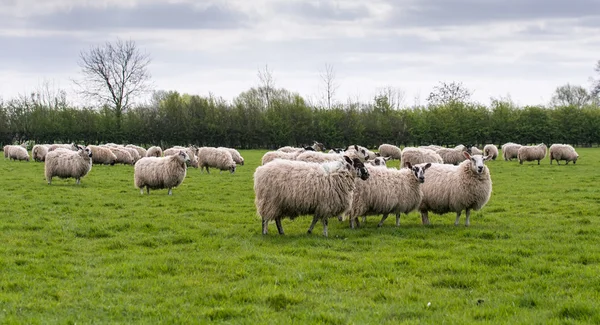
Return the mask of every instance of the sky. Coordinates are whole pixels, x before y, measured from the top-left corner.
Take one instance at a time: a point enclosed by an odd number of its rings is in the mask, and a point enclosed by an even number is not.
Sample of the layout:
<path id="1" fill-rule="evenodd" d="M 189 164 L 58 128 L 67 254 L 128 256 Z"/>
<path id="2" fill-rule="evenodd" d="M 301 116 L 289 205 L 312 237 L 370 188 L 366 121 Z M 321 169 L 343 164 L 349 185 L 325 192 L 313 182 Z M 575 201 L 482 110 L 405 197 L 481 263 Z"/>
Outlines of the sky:
<path id="1" fill-rule="evenodd" d="M 488 105 L 491 98 L 510 98 L 518 105 L 548 104 L 555 88 L 568 83 L 590 88 L 592 78 L 600 77 L 593 69 L 600 58 L 600 0 L 333 0 L 311 1 L 277 0 L 223 0 L 207 1 L 167 0 L 0 0 L 0 98 L 7 100 L 37 90 L 45 84 L 67 91 L 70 100 L 79 102 L 73 81 L 82 77 L 77 61 L 81 52 L 118 39 L 133 40 L 141 51 L 149 54 L 152 60 L 149 67 L 154 89 L 201 95 L 213 94 L 231 100 L 242 92 L 259 85 L 258 70 L 268 68 L 277 87 L 296 92 L 314 102 L 322 100 L 324 91 L 323 73 L 327 64 L 335 71 L 336 101 L 345 102 L 349 99 L 367 102 L 382 88 L 390 87 L 403 93 L 405 105 L 425 104 L 428 95 L 439 82 L 460 82 L 473 92 L 472 100 Z"/>

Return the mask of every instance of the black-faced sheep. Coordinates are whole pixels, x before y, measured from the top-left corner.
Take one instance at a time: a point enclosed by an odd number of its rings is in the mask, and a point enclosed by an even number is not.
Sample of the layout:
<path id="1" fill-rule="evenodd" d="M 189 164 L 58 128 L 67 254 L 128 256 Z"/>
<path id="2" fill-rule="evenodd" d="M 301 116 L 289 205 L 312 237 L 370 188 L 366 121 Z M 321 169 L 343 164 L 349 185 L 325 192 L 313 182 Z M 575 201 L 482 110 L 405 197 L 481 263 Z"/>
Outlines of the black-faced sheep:
<path id="1" fill-rule="evenodd" d="M 519 148 L 518 153 L 518 158 L 520 165 L 525 161 L 533 161 L 537 160 L 539 166 L 540 161 L 544 159 L 547 153 L 547 146 L 542 143 L 535 146 L 523 146 Z"/>
<path id="2" fill-rule="evenodd" d="M 553 160 L 556 160 L 558 165 L 560 165 L 559 160 L 565 160 L 567 165 L 571 160 L 575 165 L 579 156 L 573 147 L 569 145 L 565 144 L 552 144 L 549 149 L 550 160 L 550 164 L 552 164 Z"/>
<path id="3" fill-rule="evenodd" d="M 93 162 L 92 159 L 92 152 L 89 148 L 85 148 L 81 146 L 77 146 L 78 150 L 77 151 L 61 148 L 48 152 L 45 158 L 45 178 L 50 186 L 53 177 L 56 176 L 60 178 L 76 178 L 76 184 L 80 184 L 80 179 L 85 176 L 91 171 Z"/>
<path id="4" fill-rule="evenodd" d="M 355 177 L 359 177 L 365 181 L 369 176 L 367 169 L 359 159 L 352 160 L 346 156 L 338 161 L 323 163 L 315 163 L 277 159 L 257 168 L 254 174 L 255 205 L 258 213 L 262 219 L 262 233 L 266 236 L 269 221 L 275 221 L 279 234 L 284 234 L 280 219 L 287 218 L 294 219 L 299 216 L 313 214 L 313 220 L 308 230 L 311 234 L 316 223 L 321 219 L 323 224 L 323 234 L 327 236 L 328 218 L 343 215 L 350 209 L 355 188 Z"/>
<path id="5" fill-rule="evenodd" d="M 143 189 L 146 188 L 148 195 L 151 189 L 168 189 L 168 195 L 172 195 L 172 188 L 179 186 L 185 178 L 187 170 L 187 163 L 191 157 L 183 150 L 180 150 L 177 154 L 164 157 L 145 157 L 136 162 L 134 168 L 134 183 L 135 187 L 140 189 L 140 193 L 143 194 Z"/>

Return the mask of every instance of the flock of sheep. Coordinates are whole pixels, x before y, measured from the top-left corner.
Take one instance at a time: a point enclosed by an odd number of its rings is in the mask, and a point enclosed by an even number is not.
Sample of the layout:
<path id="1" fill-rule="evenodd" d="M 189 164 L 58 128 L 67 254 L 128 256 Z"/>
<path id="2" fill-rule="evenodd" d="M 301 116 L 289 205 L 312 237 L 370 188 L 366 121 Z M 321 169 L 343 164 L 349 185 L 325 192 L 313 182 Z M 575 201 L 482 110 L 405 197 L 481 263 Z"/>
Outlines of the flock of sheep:
<path id="1" fill-rule="evenodd" d="M 72 143 L 73 144 L 42 144 L 33 146 L 31 156 L 34 161 L 44 162 L 45 178 L 50 185 L 53 177 L 76 179 L 78 185 L 81 179 L 91 171 L 93 164 L 100 164 L 113 165 L 118 163 L 134 165 L 134 187 L 139 188 L 142 195 L 144 187 L 149 195 L 150 189 L 168 189 L 168 194 L 172 195 L 172 189 L 182 183 L 186 175 L 188 165 L 209 172 L 209 168 L 216 168 L 222 171 L 227 170 L 231 173 L 235 172 L 237 165 L 244 165 L 244 159 L 236 149 L 221 147 L 204 147 L 198 148 L 194 146 L 185 147 L 177 146 L 163 150 L 156 145 L 147 149 L 139 146 L 131 145 L 124 146 L 112 143 L 98 146 L 94 145 L 83 146 Z M 29 153 L 25 147 L 17 145 L 8 145 L 3 148 L 5 159 L 30 161 Z"/>
<path id="2" fill-rule="evenodd" d="M 328 218 L 349 219 L 351 229 L 356 227 L 361 216 L 364 223 L 367 215 L 384 215 L 377 226 L 382 226 L 389 214 L 395 213 L 397 227 L 402 213 L 407 214 L 416 210 L 420 212 L 423 224 L 430 224 L 428 213 L 444 214 L 450 212 L 456 212 L 455 226 L 459 224 L 461 213 L 465 211 L 466 218 L 465 225 L 470 226 L 470 211 L 480 209 L 489 201 L 492 190 L 492 182 L 486 161 L 497 159 L 499 150 L 495 145 L 489 144 L 481 150 L 473 146 L 460 145 L 454 148 L 448 148 L 432 145 L 428 146 L 400 148 L 389 144 L 382 144 L 377 153 L 356 145 L 343 149 L 333 149 L 325 153 L 322 145 L 316 142 L 313 146 L 301 148 L 283 147 L 275 151 L 269 151 L 262 157 L 262 165 L 257 168 L 254 175 L 255 205 L 262 220 L 262 233 L 267 235 L 269 222 L 274 221 L 279 234 L 284 234 L 281 221 L 284 217 L 292 219 L 304 215 L 313 215 L 313 220 L 307 232 L 311 233 L 317 222 L 322 221 L 324 236 L 328 235 Z M 502 146 L 504 160 L 518 159 L 521 164 L 525 161 L 539 161 L 546 157 L 547 145 L 524 146 L 513 143 L 508 143 Z M 553 144 L 550 148 L 550 159 L 576 163 L 578 155 L 571 145 Z M 400 168 L 388 168 L 385 162 L 390 159 L 401 160 Z"/>
<path id="3" fill-rule="evenodd" d="M 280 234 L 284 234 L 281 221 L 284 217 L 292 219 L 304 215 L 314 215 L 308 230 L 310 234 L 317 222 L 322 221 L 324 236 L 328 234 L 328 218 L 348 219 L 351 228 L 359 227 L 359 216 L 365 223 L 367 215 L 382 215 L 380 227 L 391 212 L 396 215 L 396 226 L 400 224 L 400 216 L 416 210 L 420 212 L 423 224 L 430 224 L 428 213 L 444 214 L 450 212 L 456 212 L 455 226 L 459 224 L 461 213 L 465 211 L 467 227 L 470 223 L 470 211 L 480 209 L 490 200 L 492 185 L 489 169 L 484 162 L 498 158 L 498 148 L 490 143 L 481 150 L 473 146 L 460 145 L 452 149 L 433 145 L 401 148 L 390 144 L 381 144 L 377 153 L 358 145 L 326 151 L 322 144 L 315 142 L 314 146 L 299 148 L 286 146 L 264 154 L 261 166 L 257 167 L 254 174 L 255 206 L 262 220 L 262 233 L 267 234 L 269 222 L 274 221 Z M 74 144 L 35 145 L 30 153 L 33 160 L 45 163 L 45 178 L 50 185 L 53 177 L 75 178 L 77 183 L 92 170 L 93 164 L 134 164 L 134 184 L 143 195 L 144 187 L 149 195 L 150 189 L 168 189 L 168 195 L 185 180 L 188 165 L 209 172 L 209 167 L 234 173 L 238 165 L 244 165 L 244 159 L 236 149 L 221 147 L 174 147 L 163 150 L 156 146 L 146 149 L 138 146 L 110 144 L 82 146 Z M 526 146 L 508 142 L 501 147 L 504 160 L 518 159 L 521 165 L 524 161 L 540 161 L 545 158 L 548 150 L 545 144 Z M 549 149 L 550 163 L 563 161 L 576 163 L 579 156 L 571 145 L 553 144 Z M 13 160 L 31 160 L 28 151 L 23 146 L 9 145 L 4 147 L 4 157 Z M 387 168 L 386 163 L 390 159 L 401 160 L 400 168 Z"/>

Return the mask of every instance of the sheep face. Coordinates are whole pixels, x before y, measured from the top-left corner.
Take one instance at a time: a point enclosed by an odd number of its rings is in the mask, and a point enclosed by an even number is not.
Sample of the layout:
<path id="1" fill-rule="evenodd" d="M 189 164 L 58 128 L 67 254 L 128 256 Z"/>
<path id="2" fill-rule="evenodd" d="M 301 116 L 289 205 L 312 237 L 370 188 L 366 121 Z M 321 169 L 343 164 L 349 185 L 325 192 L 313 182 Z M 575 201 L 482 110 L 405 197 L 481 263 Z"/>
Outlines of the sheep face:
<path id="1" fill-rule="evenodd" d="M 411 169 L 416 180 L 420 183 L 424 183 L 425 179 L 425 170 L 426 170 L 431 167 L 431 163 L 428 163 L 424 165 L 418 165 L 412 166 L 410 162 L 405 163 L 405 167 Z"/>
<path id="2" fill-rule="evenodd" d="M 325 147 L 324 147 L 323 143 L 322 143 L 315 141 L 314 142 L 314 143 L 312 147 L 315 151 L 325 151 Z"/>
<path id="3" fill-rule="evenodd" d="M 179 159 L 180 159 L 187 164 L 190 162 L 190 158 L 188 154 L 185 151 L 181 150 L 180 150 L 178 154 Z"/>
<path id="4" fill-rule="evenodd" d="M 362 162 L 357 158 L 351 159 L 347 156 L 343 156 L 346 163 L 346 168 L 350 171 L 354 171 L 355 175 L 363 180 L 367 180 L 369 178 L 369 174 L 368 170 Z"/>
<path id="5" fill-rule="evenodd" d="M 476 155 L 471 156 L 468 152 L 464 152 L 464 154 L 465 158 L 471 161 L 470 165 L 473 172 L 479 175 L 483 173 L 484 169 L 484 162 L 492 158 L 489 154 L 488 156 Z"/>
<path id="6" fill-rule="evenodd" d="M 77 149 L 81 156 L 82 155 L 84 157 L 86 156 L 90 158 L 92 158 L 92 152 L 90 148 L 81 146 L 80 145 L 73 145 L 74 147 L 76 146 Z"/>
<path id="7" fill-rule="evenodd" d="M 372 160 L 366 161 L 372 165 L 377 166 L 386 166 L 386 162 L 391 158 L 389 157 L 377 157 Z"/>
<path id="8" fill-rule="evenodd" d="M 229 169 L 230 173 L 233 174 L 235 172 L 236 168 L 236 164 L 234 163 Z"/>

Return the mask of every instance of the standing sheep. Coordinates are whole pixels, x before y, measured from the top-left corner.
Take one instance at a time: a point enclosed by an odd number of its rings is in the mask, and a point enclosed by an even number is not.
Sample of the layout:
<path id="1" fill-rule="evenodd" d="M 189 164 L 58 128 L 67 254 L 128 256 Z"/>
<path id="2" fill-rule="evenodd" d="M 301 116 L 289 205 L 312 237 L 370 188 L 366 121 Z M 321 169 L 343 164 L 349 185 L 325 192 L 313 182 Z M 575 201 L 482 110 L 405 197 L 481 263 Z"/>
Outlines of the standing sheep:
<path id="1" fill-rule="evenodd" d="M 3 148 L 4 157 L 5 159 L 9 157 L 9 145 L 5 145 Z"/>
<path id="2" fill-rule="evenodd" d="M 191 157 L 183 150 L 180 150 L 177 154 L 164 157 L 145 157 L 136 162 L 134 169 L 134 183 L 135 187 L 140 189 L 140 192 L 143 196 L 143 189 L 145 186 L 149 195 L 151 189 L 168 189 L 168 195 L 172 195 L 172 188 L 179 186 L 185 178 L 187 170 L 187 163 Z"/>
<path id="3" fill-rule="evenodd" d="M 93 164 L 97 164 L 114 165 L 117 161 L 117 156 L 107 147 L 98 146 L 94 145 L 88 145 L 88 147 L 92 153 L 92 158 Z"/>
<path id="4" fill-rule="evenodd" d="M 6 147 L 5 148 L 5 156 L 8 151 L 8 158 L 11 160 L 17 160 L 21 161 L 22 160 L 29 161 L 30 157 L 28 151 L 24 147 L 15 145 L 10 145 Z"/>
<path id="5" fill-rule="evenodd" d="M 475 146 L 471 146 L 467 148 L 469 149 L 468 150 L 471 155 L 482 155 L 483 153 L 484 152 Z"/>
<path id="6" fill-rule="evenodd" d="M 367 166 L 369 174 L 369 178 L 363 182 L 357 180 L 352 204 L 348 216 L 350 220 L 350 227 L 354 229 L 358 216 L 363 216 L 363 223 L 365 223 L 367 215 L 375 215 L 384 214 L 377 227 L 381 227 L 390 213 L 396 213 L 396 226 L 399 226 L 401 213 L 407 214 L 419 207 L 423 194 L 420 188 L 425 179 L 424 175 L 425 171 L 431 166 L 431 163 L 413 166 L 408 162 L 405 168 L 398 169 L 390 168 L 380 168 L 373 166 Z"/>
<path id="7" fill-rule="evenodd" d="M 423 224 L 430 224 L 427 212 L 431 211 L 437 214 L 442 214 L 450 212 L 456 212 L 456 218 L 455 225 L 459 225 L 459 220 L 462 210 L 466 210 L 466 226 L 470 226 L 470 214 L 471 210 L 479 210 L 487 203 L 491 195 L 492 189 L 492 183 L 488 167 L 483 163 L 491 157 L 478 155 L 471 156 L 466 152 L 462 152 L 467 160 L 456 166 L 444 164 L 434 164 L 427 170 L 427 180 L 421 187 L 423 193 L 423 197 L 419 208 L 421 215 Z"/>
<path id="8" fill-rule="evenodd" d="M 327 229 L 328 218 L 342 215 L 350 209 L 356 184 L 354 180 L 356 176 L 364 180 L 369 178 L 368 170 L 359 159 L 350 160 L 346 155 L 342 160 L 320 164 L 316 163 L 284 160 L 278 159 L 257 168 L 254 174 L 255 203 L 258 213 L 262 219 L 262 234 L 267 235 L 269 221 L 275 221 L 279 234 L 283 235 L 284 233 L 280 220 L 287 217 L 294 219 L 299 216 L 313 214 L 313 220 L 307 232 L 311 233 L 317 221 L 322 220 L 324 237 L 328 235 Z"/>
<path id="9" fill-rule="evenodd" d="M 244 159 L 236 149 L 232 148 L 223 147 L 219 147 L 219 148 L 227 150 L 230 152 L 234 161 L 237 165 L 244 165 Z"/>
<path id="10" fill-rule="evenodd" d="M 152 146 L 147 150 L 146 157 L 161 157 L 163 153 L 161 148 L 157 146 Z"/>
<path id="11" fill-rule="evenodd" d="M 514 158 L 518 158 L 518 151 L 521 147 L 521 145 L 519 144 L 509 142 L 501 146 L 502 151 L 503 155 L 503 159 L 506 161 L 510 161 Z"/>
<path id="12" fill-rule="evenodd" d="M 297 156 L 306 151 L 302 150 L 291 152 L 286 152 L 280 151 L 276 150 L 278 151 L 270 151 L 264 154 L 262 158 L 261 163 L 263 165 L 278 158 L 280 159 L 291 160 L 296 160 Z"/>
<path id="13" fill-rule="evenodd" d="M 138 154 L 140 155 L 140 159 L 142 157 L 146 157 L 147 153 L 147 150 L 145 148 L 138 146 L 130 144 L 129 144 L 125 147 L 132 148 L 138 151 Z"/>
<path id="14" fill-rule="evenodd" d="M 428 145 L 426 146 L 419 146 L 418 148 L 431 150 L 434 151 L 441 149 L 445 148 L 444 147 L 436 145 Z"/>
<path id="15" fill-rule="evenodd" d="M 340 154 L 332 154 L 314 151 L 305 151 L 297 156 L 295 160 L 309 162 L 324 163 L 322 162 L 337 161 L 343 159 L 343 156 Z"/>
<path id="16" fill-rule="evenodd" d="M 464 152 L 467 152 L 468 148 L 464 145 L 460 145 L 454 148 L 443 148 L 436 151 L 436 153 L 440 155 L 444 162 L 444 164 L 448 164 L 457 165 L 464 161 L 465 157 Z"/>
<path id="17" fill-rule="evenodd" d="M 117 158 L 116 164 L 117 163 L 132 165 L 134 164 L 134 159 L 131 155 L 130 152 L 122 148 L 114 146 L 109 146 L 105 145 L 104 147 L 109 149 Z"/>
<path id="18" fill-rule="evenodd" d="M 224 170 L 228 170 L 232 173 L 234 173 L 236 169 L 236 164 L 232 157 L 231 153 L 228 150 L 220 149 L 213 147 L 203 147 L 199 149 L 198 156 L 198 164 L 202 173 L 205 167 L 208 174 L 209 172 L 209 167 L 217 168 L 221 172 Z"/>
<path id="19" fill-rule="evenodd" d="M 550 164 L 552 164 L 553 160 L 556 160 L 558 165 L 560 165 L 559 160 L 565 160 L 567 165 L 571 160 L 575 165 L 579 156 L 573 147 L 569 145 L 565 144 L 552 144 L 549 149 L 550 159 Z"/>
<path id="20" fill-rule="evenodd" d="M 401 149 L 394 145 L 388 144 L 381 144 L 378 149 L 380 156 L 385 157 L 389 157 L 392 159 L 401 160 Z"/>
<path id="21" fill-rule="evenodd" d="M 540 161 L 544 159 L 547 153 L 547 146 L 543 143 L 534 146 L 522 146 L 518 151 L 518 158 L 520 165 L 525 161 L 533 161 L 537 160 L 539 166 Z"/>
<path id="22" fill-rule="evenodd" d="M 423 163 L 438 163 L 442 164 L 444 162 L 440 155 L 434 151 L 430 149 L 417 148 L 413 147 L 407 147 L 402 151 L 401 160 L 401 167 L 405 167 L 407 163 L 409 163 L 414 166 L 415 165 Z"/>
<path id="23" fill-rule="evenodd" d="M 179 151 L 184 150 L 188 154 L 189 158 L 189 164 L 194 168 L 198 168 L 199 164 L 198 163 L 198 159 L 196 155 L 197 151 L 195 147 L 191 146 L 187 148 L 183 147 L 176 146 L 165 150 L 164 151 L 163 153 L 165 157 L 177 154 Z"/>
<path id="24" fill-rule="evenodd" d="M 62 148 L 48 152 L 45 158 L 45 178 L 50 186 L 53 177 L 56 176 L 60 178 L 76 178 L 76 184 L 80 184 L 80 179 L 86 175 L 91 171 L 93 163 L 92 158 L 93 155 L 90 149 L 79 146 L 77 146 L 78 150 L 74 151 Z"/>
<path id="25" fill-rule="evenodd" d="M 304 151 L 308 150 L 305 148 L 301 148 L 289 146 L 285 146 L 277 149 L 277 151 L 286 152 L 284 153 L 289 153 L 299 151 Z M 313 148 L 309 149 L 314 151 L 314 149 Z"/>
<path id="26" fill-rule="evenodd" d="M 38 162 L 42 162 L 45 161 L 45 157 L 48 152 L 49 145 L 46 145 L 43 144 L 39 145 L 35 145 L 33 146 L 31 155 L 34 161 Z"/>
<path id="27" fill-rule="evenodd" d="M 498 155 L 498 148 L 493 144 L 488 144 L 484 146 L 483 155 L 486 156 L 491 156 L 491 159 L 495 161 Z"/>
<path id="28" fill-rule="evenodd" d="M 50 152 L 60 148 L 76 151 L 78 150 L 78 146 L 73 143 L 69 144 L 53 144 L 49 145 L 48 150 L 48 152 Z"/>

